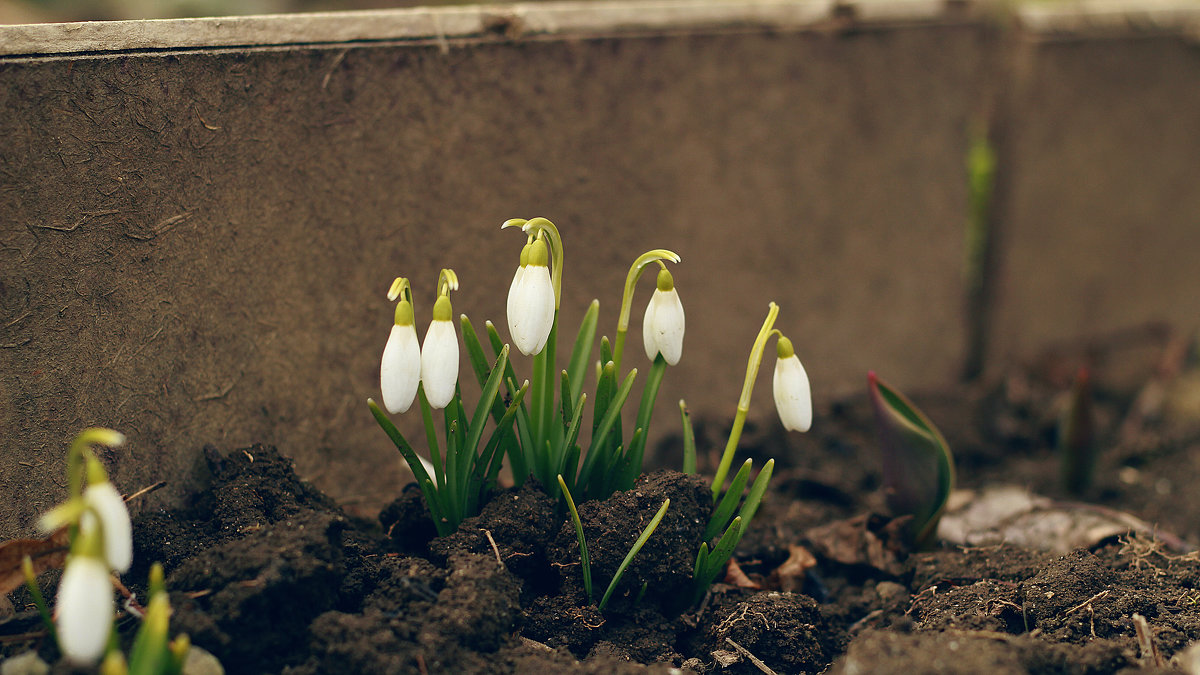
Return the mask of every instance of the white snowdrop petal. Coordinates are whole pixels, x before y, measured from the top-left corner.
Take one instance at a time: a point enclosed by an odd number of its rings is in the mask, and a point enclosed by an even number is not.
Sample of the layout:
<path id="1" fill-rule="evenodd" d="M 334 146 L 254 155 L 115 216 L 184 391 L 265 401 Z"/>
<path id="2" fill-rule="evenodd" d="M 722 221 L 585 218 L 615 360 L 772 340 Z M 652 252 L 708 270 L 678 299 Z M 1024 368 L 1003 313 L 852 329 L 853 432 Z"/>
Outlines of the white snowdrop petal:
<path id="1" fill-rule="evenodd" d="M 648 359 L 653 360 L 660 352 L 668 365 L 676 365 L 681 358 L 683 338 L 685 331 L 685 319 L 684 310 L 676 289 L 665 291 L 655 289 L 643 321 L 643 337 Z"/>
<path id="2" fill-rule="evenodd" d="M 648 305 L 643 318 L 643 341 L 644 347 L 648 360 L 653 362 L 659 351 L 658 345 L 655 332 L 655 316 L 658 306 L 655 301 L 657 297 L 658 291 L 656 290 Z"/>
<path id="3" fill-rule="evenodd" d="M 404 326 L 393 325 L 381 361 L 380 381 L 383 403 L 388 412 L 393 414 L 407 412 L 415 398 L 421 374 L 421 351 L 414 325 L 409 324 Z"/>
<path id="4" fill-rule="evenodd" d="M 506 313 L 510 335 L 515 335 L 517 331 L 515 327 L 516 309 L 518 305 L 519 292 L 527 267 L 523 266 L 519 266 L 514 274 L 513 280 L 510 286 L 509 293 L 507 298 Z M 517 340 L 514 336 L 514 342 Z"/>
<path id="5" fill-rule="evenodd" d="M 113 591 L 108 571 L 103 562 L 95 558 L 80 556 L 69 559 L 58 589 L 56 605 L 56 625 L 60 648 L 69 661 L 78 665 L 90 665 L 96 663 L 102 656 L 106 647 L 114 613 Z"/>
<path id="6" fill-rule="evenodd" d="M 777 360 L 773 380 L 773 388 L 776 405 L 781 421 L 786 429 L 804 432 L 812 426 L 812 405 L 809 379 L 798 357 L 794 356 Z"/>
<path id="7" fill-rule="evenodd" d="M 424 384 L 424 390 L 431 407 L 438 409 L 446 407 L 453 398 L 459 370 L 459 345 L 452 321 L 431 321 L 421 349 L 421 380 Z"/>
<path id="8" fill-rule="evenodd" d="M 110 568 L 120 573 L 126 572 L 132 563 L 132 537 L 130 517 L 126 506 L 120 494 L 111 483 L 105 482 L 88 486 L 83 494 L 85 500 L 99 515 L 103 536 L 105 555 Z"/>
<path id="9" fill-rule="evenodd" d="M 547 342 L 554 320 L 554 291 L 548 267 L 541 265 L 530 265 L 525 268 L 525 272 L 517 290 L 518 298 L 510 309 L 509 319 L 510 325 L 510 333 L 518 349 L 525 355 L 533 355 L 541 352 Z"/>
<path id="10" fill-rule="evenodd" d="M 655 315 L 657 324 L 659 349 L 668 365 L 676 365 L 681 359 L 683 339 L 685 331 L 685 317 L 684 310 L 677 291 L 673 288 L 668 291 L 657 291 L 662 294 L 659 300 L 660 306 Z"/>

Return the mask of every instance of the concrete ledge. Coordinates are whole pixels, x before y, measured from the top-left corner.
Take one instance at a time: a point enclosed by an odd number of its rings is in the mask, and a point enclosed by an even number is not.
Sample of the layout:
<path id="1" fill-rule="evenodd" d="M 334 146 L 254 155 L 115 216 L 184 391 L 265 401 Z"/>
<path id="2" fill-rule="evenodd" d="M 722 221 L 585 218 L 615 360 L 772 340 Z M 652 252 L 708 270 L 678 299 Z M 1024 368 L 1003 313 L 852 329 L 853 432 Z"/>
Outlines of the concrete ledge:
<path id="1" fill-rule="evenodd" d="M 833 19 L 838 7 L 853 6 L 855 19 L 861 22 L 930 21 L 946 15 L 947 4 L 941 0 L 864 0 L 848 5 L 831 0 L 759 0 L 744 2 L 724 0 L 645 2 L 575 2 L 492 5 L 235 17 L 0 26 L 0 55 L 43 55 L 165 49 L 332 44 L 369 41 L 434 40 L 501 35 L 616 35 L 635 32 L 696 31 L 742 27 L 793 29 L 819 25 Z"/>

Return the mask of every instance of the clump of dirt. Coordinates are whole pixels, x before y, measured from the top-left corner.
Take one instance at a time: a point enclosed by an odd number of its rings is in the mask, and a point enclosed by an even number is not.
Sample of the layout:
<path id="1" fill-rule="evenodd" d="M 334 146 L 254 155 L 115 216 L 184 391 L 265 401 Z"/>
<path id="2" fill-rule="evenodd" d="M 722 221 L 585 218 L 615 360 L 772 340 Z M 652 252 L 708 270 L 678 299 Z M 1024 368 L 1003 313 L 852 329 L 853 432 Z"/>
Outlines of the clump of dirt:
<path id="1" fill-rule="evenodd" d="M 691 598 L 691 573 L 712 506 L 712 492 L 703 479 L 671 471 L 659 471 L 643 476 L 631 490 L 615 494 L 607 500 L 586 502 L 577 506 L 591 563 L 591 573 L 596 595 L 603 594 L 618 568 L 643 530 L 668 498 L 670 505 L 654 534 L 628 567 L 609 604 L 612 609 L 639 604 L 661 608 L 668 613 L 678 613 Z M 571 522 L 563 521 L 547 553 L 550 562 L 559 572 L 564 586 L 569 588 L 581 586 L 580 553 L 576 532 Z"/>

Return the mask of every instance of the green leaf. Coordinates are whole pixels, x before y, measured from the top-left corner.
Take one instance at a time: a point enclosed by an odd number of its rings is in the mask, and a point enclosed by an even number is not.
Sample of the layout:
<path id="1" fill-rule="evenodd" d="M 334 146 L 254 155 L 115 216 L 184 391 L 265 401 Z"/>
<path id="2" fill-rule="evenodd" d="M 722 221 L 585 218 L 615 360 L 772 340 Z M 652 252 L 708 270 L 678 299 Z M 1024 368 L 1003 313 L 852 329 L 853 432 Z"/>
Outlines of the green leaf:
<path id="1" fill-rule="evenodd" d="M 573 405 L 577 403 L 582 392 L 583 382 L 590 355 L 594 344 L 597 327 L 599 304 L 598 300 L 593 300 L 582 319 L 573 347 L 567 370 L 571 384 L 570 393 L 570 399 Z"/>
<path id="2" fill-rule="evenodd" d="M 743 535 L 743 521 L 737 516 L 726 530 L 709 555 L 706 544 L 702 544 L 696 567 L 701 572 L 694 577 L 695 589 L 694 602 L 698 602 L 719 573 L 725 566 Z M 704 557 L 703 563 L 699 560 Z"/>
<path id="3" fill-rule="evenodd" d="M 436 485 L 440 488 L 447 484 L 445 470 L 440 450 L 432 414 L 432 409 L 424 392 L 423 383 L 418 383 L 418 399 L 421 411 L 428 447 L 436 478 Z"/>
<path id="4" fill-rule="evenodd" d="M 367 403 L 371 413 L 377 422 L 398 449 L 409 466 L 418 482 L 429 481 L 429 476 L 419 458 L 402 434 L 373 399 L 368 398 Z"/>
<path id="5" fill-rule="evenodd" d="M 954 485 L 953 460 L 948 446 L 939 430 L 911 401 L 881 381 L 871 372 L 868 377 L 870 397 L 874 411 L 883 458 L 884 487 L 889 507 L 895 515 L 913 515 L 910 531 L 913 543 L 919 547 L 927 544 L 936 533 L 936 528 Z"/>
<path id="6" fill-rule="evenodd" d="M 642 532 L 618 568 L 603 597 L 597 608 L 602 611 L 618 585 L 626 570 L 636 555 L 642 548 L 656 529 L 668 510 L 670 503 L 670 499 L 666 499 L 652 520 Z"/>
<path id="7" fill-rule="evenodd" d="M 748 481 L 753 460 L 747 459 L 743 464 L 733 479 L 728 489 L 712 513 L 704 534 L 703 541 L 710 541 L 725 529 L 733 516 L 742 497 L 743 492 Z"/>
<path id="8" fill-rule="evenodd" d="M 739 511 L 739 517 L 748 525 L 753 519 L 764 496 L 773 473 L 774 459 L 770 459 L 760 471 L 742 507 Z"/>
<path id="9" fill-rule="evenodd" d="M 690 414 L 685 402 L 682 398 L 679 403 L 683 433 L 683 454 L 682 473 L 694 476 L 697 472 L 697 458 L 695 438 L 693 426 L 690 419 Z"/>
<path id="10" fill-rule="evenodd" d="M 575 503 L 562 476 L 558 475 L 557 480 L 569 509 L 579 545 L 584 588 L 589 602 L 593 601 L 591 577 L 590 560 L 587 549 L 581 522 Z"/>

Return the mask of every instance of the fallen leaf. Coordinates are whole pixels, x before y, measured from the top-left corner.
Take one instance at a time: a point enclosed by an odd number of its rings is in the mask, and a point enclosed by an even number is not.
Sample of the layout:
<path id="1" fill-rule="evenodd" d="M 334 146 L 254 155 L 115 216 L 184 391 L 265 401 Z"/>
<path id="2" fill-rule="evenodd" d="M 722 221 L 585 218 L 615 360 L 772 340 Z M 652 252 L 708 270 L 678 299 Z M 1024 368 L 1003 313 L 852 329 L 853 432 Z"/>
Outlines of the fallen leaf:
<path id="1" fill-rule="evenodd" d="M 864 514 L 853 518 L 837 521 L 809 530 L 805 535 L 817 553 L 835 562 L 847 565 L 866 565 L 892 575 L 899 575 L 903 570 L 902 559 L 906 556 L 904 531 L 912 517 L 907 516 L 891 519 L 875 514 Z"/>
<path id="2" fill-rule="evenodd" d="M 17 539 L 0 544 L 0 594 L 6 594 L 26 583 L 21 563 L 27 555 L 31 559 L 35 577 L 46 570 L 60 568 L 64 565 L 69 548 L 68 531 L 64 526 L 44 539 Z"/>
<path id="3" fill-rule="evenodd" d="M 798 592 L 802 589 L 807 572 L 818 564 L 816 558 L 804 546 L 794 545 L 789 545 L 789 557 L 774 571 L 780 590 L 792 592 Z"/>
<path id="4" fill-rule="evenodd" d="M 740 588 L 761 590 L 762 586 L 748 577 L 742 570 L 735 560 L 731 557 L 727 565 L 724 583 Z"/>

